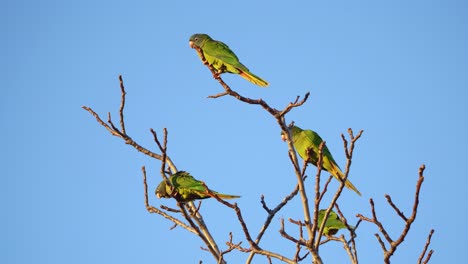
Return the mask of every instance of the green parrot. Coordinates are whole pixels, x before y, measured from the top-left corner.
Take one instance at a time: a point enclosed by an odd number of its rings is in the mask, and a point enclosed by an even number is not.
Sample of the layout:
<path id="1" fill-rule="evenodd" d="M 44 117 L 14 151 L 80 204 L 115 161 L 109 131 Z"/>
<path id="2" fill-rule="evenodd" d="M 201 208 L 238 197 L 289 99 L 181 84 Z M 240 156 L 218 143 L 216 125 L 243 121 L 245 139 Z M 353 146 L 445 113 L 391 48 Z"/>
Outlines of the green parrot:
<path id="1" fill-rule="evenodd" d="M 203 186 L 202 182 L 197 180 L 193 177 L 187 172 L 183 171 L 179 171 L 168 178 L 175 190 L 174 191 L 173 196 L 171 196 L 172 192 L 171 186 L 167 184 L 165 180 L 161 181 L 155 191 L 157 198 L 169 198 L 174 197 L 177 201 L 182 202 L 187 202 L 192 201 L 196 199 L 204 199 L 212 197 L 208 192 L 207 188 Z M 227 199 L 240 198 L 240 196 L 223 194 L 213 191 L 212 192 L 216 194 L 223 199 Z"/>
<path id="2" fill-rule="evenodd" d="M 327 219 L 323 233 L 323 235 L 328 236 L 335 235 L 338 231 L 340 229 L 347 228 L 345 224 L 341 221 L 338 215 L 332 210 L 332 212 L 331 210 L 329 216 Z M 323 221 L 323 219 L 325 215 L 326 210 L 325 209 L 321 209 L 320 211 L 319 209 L 318 220 L 318 228 L 316 229 L 319 229 Z"/>
<path id="3" fill-rule="evenodd" d="M 315 132 L 311 130 L 304 130 L 296 126 L 293 126 L 290 131 L 294 147 L 302 159 L 307 159 L 307 149 L 309 149 L 309 163 L 316 165 L 318 161 L 318 154 L 320 145 L 323 141 L 321 137 Z M 340 169 L 326 145 L 325 145 L 323 149 L 323 156 L 322 169 L 329 172 L 333 176 L 340 181 L 344 176 L 343 172 Z M 346 180 L 345 185 L 348 188 L 354 191 L 359 195 L 362 195 L 353 184 L 348 180 Z M 282 139 L 285 140 L 284 134 L 282 131 Z"/>
<path id="4" fill-rule="evenodd" d="M 197 47 L 201 49 L 206 60 L 207 60 L 208 64 L 218 71 L 219 74 L 227 72 L 237 74 L 249 81 L 259 86 L 264 87 L 268 86 L 268 82 L 250 72 L 248 68 L 241 63 L 238 58 L 226 44 L 220 41 L 213 40 L 209 35 L 205 34 L 195 34 L 190 37 L 189 42 L 190 47 L 193 48 Z M 201 57 L 199 53 L 200 59 Z"/>

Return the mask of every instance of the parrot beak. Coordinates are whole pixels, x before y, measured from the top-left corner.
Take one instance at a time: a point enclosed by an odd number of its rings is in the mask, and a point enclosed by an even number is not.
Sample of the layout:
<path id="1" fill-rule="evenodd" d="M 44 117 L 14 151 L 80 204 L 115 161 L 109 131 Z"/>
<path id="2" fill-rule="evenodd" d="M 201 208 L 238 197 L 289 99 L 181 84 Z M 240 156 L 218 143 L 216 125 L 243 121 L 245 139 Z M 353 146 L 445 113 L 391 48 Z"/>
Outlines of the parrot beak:
<path id="1" fill-rule="evenodd" d="M 195 48 L 193 47 L 195 46 L 193 41 L 189 41 L 189 45 L 191 48 Z"/>
<path id="2" fill-rule="evenodd" d="M 283 133 L 281 136 L 281 139 L 284 141 L 286 141 L 286 137 Z"/>

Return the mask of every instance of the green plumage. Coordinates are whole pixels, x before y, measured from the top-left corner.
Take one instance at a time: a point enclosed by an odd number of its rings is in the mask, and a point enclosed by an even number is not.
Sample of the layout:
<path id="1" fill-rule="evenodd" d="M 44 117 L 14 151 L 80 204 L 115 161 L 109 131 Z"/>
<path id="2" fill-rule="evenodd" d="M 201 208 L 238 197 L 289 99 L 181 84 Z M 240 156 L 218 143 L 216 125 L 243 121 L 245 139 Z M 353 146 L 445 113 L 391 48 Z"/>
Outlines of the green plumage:
<path id="1" fill-rule="evenodd" d="M 164 180 L 159 184 L 155 191 L 157 198 L 169 198 L 174 197 L 177 201 L 182 202 L 186 202 L 191 201 L 197 199 L 204 199 L 212 197 L 208 192 L 208 191 L 201 181 L 197 180 L 193 177 L 187 172 L 183 171 L 179 171 L 168 178 L 169 181 L 174 188 L 174 192 L 171 186 Z M 238 198 L 241 196 L 233 195 L 223 194 L 210 190 L 214 193 L 223 199 L 229 199 Z"/>
<path id="2" fill-rule="evenodd" d="M 237 74 L 251 82 L 259 86 L 264 87 L 268 86 L 268 82 L 250 72 L 248 68 L 241 63 L 238 58 L 227 45 L 220 41 L 213 40 L 211 37 L 205 34 L 195 34 L 190 37 L 189 41 L 190 47 L 194 48 L 195 46 L 200 48 L 202 50 L 203 54 L 209 65 L 210 65 L 220 73 L 224 73 L 227 72 Z"/>
<path id="3" fill-rule="evenodd" d="M 322 234 L 326 236 L 328 236 L 335 235 L 338 231 L 340 229 L 346 228 L 346 226 L 341 220 L 337 214 L 332 210 L 332 212 L 331 210 L 329 216 L 327 219 L 324 230 Z M 319 229 L 323 221 L 326 211 L 325 209 L 321 209 L 320 211 L 319 209 L 318 220 L 318 227 Z"/>
<path id="4" fill-rule="evenodd" d="M 315 132 L 311 130 L 304 130 L 294 125 L 290 130 L 294 147 L 301 158 L 305 160 L 308 156 L 307 151 L 309 148 L 309 163 L 316 165 L 318 161 L 319 146 L 323 141 L 321 137 Z M 323 154 L 322 169 L 329 172 L 332 175 L 339 181 L 345 177 L 343 173 L 335 161 L 326 144 L 323 149 Z M 359 195 L 362 195 L 353 184 L 348 180 L 346 180 L 345 185 L 348 188 L 354 191 Z"/>

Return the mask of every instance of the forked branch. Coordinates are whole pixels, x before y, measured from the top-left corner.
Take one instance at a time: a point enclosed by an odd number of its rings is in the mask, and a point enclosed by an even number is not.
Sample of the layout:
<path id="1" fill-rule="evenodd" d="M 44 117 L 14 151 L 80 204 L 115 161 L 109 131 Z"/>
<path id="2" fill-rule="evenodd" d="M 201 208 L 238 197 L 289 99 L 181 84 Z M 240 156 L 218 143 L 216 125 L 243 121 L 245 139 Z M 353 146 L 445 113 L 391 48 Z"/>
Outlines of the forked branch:
<path id="1" fill-rule="evenodd" d="M 386 229 L 378 218 L 375 209 L 374 201 L 370 198 L 370 203 L 372 215 L 372 218 L 366 217 L 360 214 L 356 216 L 364 221 L 366 221 L 375 224 L 387 242 L 387 244 L 383 241 L 379 234 L 375 234 L 376 237 L 384 253 L 384 263 L 390 263 L 390 259 L 397 249 L 399 245 L 403 242 L 416 218 L 419 202 L 419 196 L 422 184 L 424 180 L 424 175 L 425 165 L 423 164 L 419 169 L 419 175 L 418 180 L 416 184 L 416 188 L 414 198 L 412 211 L 411 216 L 407 217 L 401 211 L 393 202 L 389 194 L 385 195 L 386 199 L 389 204 L 395 211 L 398 216 L 404 221 L 405 225 L 398 239 L 394 240 L 391 238 Z M 421 254 L 419 262 L 420 264 L 429 245 L 433 230 L 431 231 L 422 254 Z M 433 251 L 431 250 L 427 257 L 427 261 L 429 261 Z"/>

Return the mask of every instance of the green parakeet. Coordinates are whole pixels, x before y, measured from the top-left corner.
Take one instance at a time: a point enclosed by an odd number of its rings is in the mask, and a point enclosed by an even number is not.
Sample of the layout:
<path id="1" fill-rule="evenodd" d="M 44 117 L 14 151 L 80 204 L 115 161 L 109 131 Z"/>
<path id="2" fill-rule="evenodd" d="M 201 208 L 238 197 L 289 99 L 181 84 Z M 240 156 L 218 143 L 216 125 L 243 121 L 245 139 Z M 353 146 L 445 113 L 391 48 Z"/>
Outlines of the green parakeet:
<path id="1" fill-rule="evenodd" d="M 180 202 L 188 202 L 197 199 L 205 199 L 211 197 L 207 191 L 207 189 L 203 186 L 201 181 L 197 180 L 193 177 L 187 172 L 183 171 L 179 171 L 168 178 L 175 190 L 172 192 L 171 186 L 167 184 L 165 180 L 161 181 L 155 191 L 157 198 L 172 198 L 171 194 L 173 194 L 175 199 Z M 240 196 L 223 194 L 213 191 L 212 192 L 216 194 L 223 199 L 227 199 L 240 198 Z"/>
<path id="2" fill-rule="evenodd" d="M 304 130 L 296 126 L 293 126 L 290 131 L 294 147 L 302 159 L 307 159 L 307 151 L 309 148 L 309 163 L 316 165 L 318 161 L 318 157 L 319 147 L 323 141 L 321 137 L 315 132 L 311 130 Z M 329 172 L 333 176 L 340 181 L 344 178 L 344 175 L 335 161 L 326 144 L 323 149 L 323 156 L 322 169 Z M 345 185 L 348 188 L 354 191 L 359 195 L 362 195 L 353 184 L 348 180 L 346 180 Z M 285 140 L 283 133 L 282 135 L 283 140 Z"/>
<path id="3" fill-rule="evenodd" d="M 331 210 L 329 216 L 327 219 L 324 230 L 322 234 L 326 236 L 328 236 L 335 235 L 338 231 L 340 229 L 346 228 L 346 225 L 342 222 L 337 214 L 332 210 L 332 212 Z M 316 229 L 319 229 L 323 221 L 323 219 L 325 215 L 326 210 L 325 209 L 321 209 L 320 211 L 319 209 L 318 220 L 318 228 Z"/>
<path id="4" fill-rule="evenodd" d="M 198 47 L 202 50 L 203 54 L 209 65 L 210 65 L 220 73 L 224 73 L 227 72 L 237 74 L 249 81 L 259 86 L 264 87 L 268 86 L 268 82 L 250 72 L 248 68 L 241 63 L 238 58 L 226 44 L 220 41 L 213 40 L 211 37 L 206 34 L 193 34 L 189 40 L 189 44 L 191 48 Z"/>

